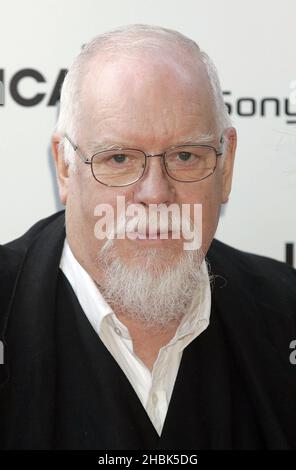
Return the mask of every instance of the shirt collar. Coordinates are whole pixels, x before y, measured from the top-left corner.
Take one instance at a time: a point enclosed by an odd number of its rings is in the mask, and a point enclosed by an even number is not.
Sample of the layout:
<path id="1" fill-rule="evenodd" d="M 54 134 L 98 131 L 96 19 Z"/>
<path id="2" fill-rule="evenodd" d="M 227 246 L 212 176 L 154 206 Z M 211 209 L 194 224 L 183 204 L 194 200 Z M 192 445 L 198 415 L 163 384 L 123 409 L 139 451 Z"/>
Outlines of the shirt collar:
<path id="1" fill-rule="evenodd" d="M 63 250 L 60 263 L 60 267 L 70 283 L 74 291 L 83 310 L 87 316 L 90 322 L 98 334 L 103 319 L 114 312 L 107 302 L 105 300 L 98 287 L 90 276 L 77 260 L 74 256 L 72 251 L 68 243 L 67 239 L 65 239 Z"/>

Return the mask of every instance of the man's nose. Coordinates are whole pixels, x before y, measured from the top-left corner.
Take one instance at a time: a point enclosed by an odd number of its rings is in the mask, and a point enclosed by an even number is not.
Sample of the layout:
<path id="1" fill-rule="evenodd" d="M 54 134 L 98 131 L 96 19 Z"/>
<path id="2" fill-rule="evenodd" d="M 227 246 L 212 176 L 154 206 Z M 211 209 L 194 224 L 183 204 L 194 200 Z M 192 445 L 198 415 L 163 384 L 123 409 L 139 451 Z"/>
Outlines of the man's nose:
<path id="1" fill-rule="evenodd" d="M 144 175 L 135 185 L 134 196 L 134 202 L 146 205 L 153 204 L 169 204 L 174 202 L 175 190 L 173 180 L 170 179 L 165 170 L 163 159 L 161 156 L 153 156 L 147 159 L 147 163 Z"/>

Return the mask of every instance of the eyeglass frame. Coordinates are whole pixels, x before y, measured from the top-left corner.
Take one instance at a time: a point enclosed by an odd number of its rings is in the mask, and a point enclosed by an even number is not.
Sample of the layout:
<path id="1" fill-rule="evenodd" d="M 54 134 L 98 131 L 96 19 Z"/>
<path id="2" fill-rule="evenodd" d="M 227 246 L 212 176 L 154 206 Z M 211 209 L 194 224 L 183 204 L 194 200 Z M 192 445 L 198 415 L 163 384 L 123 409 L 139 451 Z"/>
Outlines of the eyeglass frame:
<path id="1" fill-rule="evenodd" d="M 103 183 L 102 181 L 98 180 L 94 173 L 93 168 L 93 158 L 98 155 L 104 153 L 109 150 L 103 150 L 95 153 L 89 158 L 85 157 L 80 153 L 78 145 L 74 144 L 74 143 L 67 133 L 65 133 L 64 136 L 69 142 L 73 148 L 74 152 L 78 155 L 80 159 L 83 163 L 91 165 L 91 171 L 93 176 L 96 181 L 108 187 L 123 187 L 128 186 L 134 184 L 143 178 L 147 167 L 147 158 L 154 157 L 161 157 L 162 159 L 165 170 L 168 177 L 178 182 L 185 183 L 193 183 L 201 181 L 211 176 L 215 172 L 217 165 L 217 158 L 224 153 L 222 149 L 218 150 L 213 146 L 205 144 L 185 144 L 172 147 L 161 153 L 157 154 L 147 154 L 142 150 L 134 148 L 115 148 L 114 151 L 133 151 L 141 152 L 145 157 L 145 162 L 143 170 L 142 175 L 133 182 L 121 185 L 114 185 Z M 210 174 L 198 180 L 179 180 L 171 176 L 168 172 L 166 165 L 165 157 L 168 152 L 172 150 L 186 147 L 200 147 L 212 149 L 216 155 L 216 161 L 215 166 Z M 224 139 L 222 134 L 220 140 L 220 144 L 223 145 Z"/>

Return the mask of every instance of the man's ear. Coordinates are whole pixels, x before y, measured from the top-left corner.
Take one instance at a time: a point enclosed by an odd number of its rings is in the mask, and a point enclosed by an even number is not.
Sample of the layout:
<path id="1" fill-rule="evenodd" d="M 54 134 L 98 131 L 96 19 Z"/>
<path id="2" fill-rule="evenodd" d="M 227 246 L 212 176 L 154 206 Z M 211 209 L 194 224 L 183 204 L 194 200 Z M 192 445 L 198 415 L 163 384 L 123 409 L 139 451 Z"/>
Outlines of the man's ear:
<path id="1" fill-rule="evenodd" d="M 55 134 L 52 136 L 51 143 L 52 152 L 55 162 L 56 172 L 58 185 L 59 189 L 60 200 L 63 205 L 66 205 L 68 192 L 69 182 L 69 166 L 65 163 L 64 156 L 64 152 L 63 139 L 60 134 Z"/>
<path id="2" fill-rule="evenodd" d="M 237 143 L 237 137 L 236 130 L 232 127 L 225 130 L 224 137 L 226 141 L 225 146 L 224 154 L 222 157 L 223 161 L 222 166 L 222 198 L 221 203 L 225 203 L 228 201 L 231 190 L 233 171 L 234 164 L 235 154 Z"/>

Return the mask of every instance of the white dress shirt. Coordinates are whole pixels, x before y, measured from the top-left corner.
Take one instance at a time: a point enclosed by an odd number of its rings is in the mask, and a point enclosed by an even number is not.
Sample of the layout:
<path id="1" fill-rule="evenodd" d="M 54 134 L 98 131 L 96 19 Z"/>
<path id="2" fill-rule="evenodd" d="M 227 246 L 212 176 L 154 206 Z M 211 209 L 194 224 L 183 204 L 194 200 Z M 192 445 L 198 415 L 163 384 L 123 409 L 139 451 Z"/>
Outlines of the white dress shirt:
<path id="1" fill-rule="evenodd" d="M 211 305 L 211 293 L 208 272 L 205 260 L 201 266 L 202 295 L 198 299 L 194 299 L 190 308 L 182 320 L 174 336 L 167 345 L 161 348 L 154 364 L 152 373 L 147 367 L 136 355 L 133 351 L 133 343 L 126 326 L 120 322 L 115 313 L 104 299 L 98 287 L 89 275 L 76 259 L 73 254 L 66 239 L 65 241 L 60 263 L 60 267 L 70 283 L 84 312 L 92 326 L 105 346 L 120 366 L 139 398 L 158 434 L 161 435 L 162 430 L 183 353 L 184 348 L 206 329 L 209 324 Z"/>

